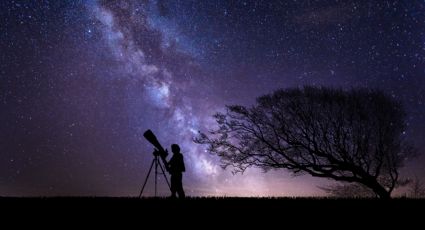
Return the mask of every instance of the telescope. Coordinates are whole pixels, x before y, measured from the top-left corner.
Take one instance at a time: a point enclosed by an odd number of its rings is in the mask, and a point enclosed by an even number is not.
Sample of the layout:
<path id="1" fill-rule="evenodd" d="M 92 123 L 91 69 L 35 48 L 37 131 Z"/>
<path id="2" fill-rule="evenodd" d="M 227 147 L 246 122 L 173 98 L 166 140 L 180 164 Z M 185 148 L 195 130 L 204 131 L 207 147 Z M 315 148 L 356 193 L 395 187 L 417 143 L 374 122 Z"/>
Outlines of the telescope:
<path id="1" fill-rule="evenodd" d="M 168 165 L 166 159 L 168 153 L 166 149 L 164 149 L 157 139 L 153 132 L 149 129 L 142 135 L 155 147 L 153 154 L 154 158 L 151 165 L 143 185 L 139 195 L 139 199 L 141 197 L 145 187 L 148 179 L 153 167 L 155 168 L 155 197 L 157 193 L 157 184 L 158 168 L 160 168 L 169 188 L 171 191 L 171 188 L 166 175 L 164 171 L 164 169 L 165 168 L 168 172 L 169 170 Z M 159 156 L 162 160 L 164 166 L 165 167 L 163 168 L 159 160 L 158 158 Z"/>
<path id="2" fill-rule="evenodd" d="M 168 151 L 164 149 L 157 139 L 153 132 L 149 129 L 142 135 L 155 147 L 154 153 L 153 151 L 154 156 L 160 156 L 164 164 L 167 165 L 166 162 L 166 158 L 168 155 Z"/>

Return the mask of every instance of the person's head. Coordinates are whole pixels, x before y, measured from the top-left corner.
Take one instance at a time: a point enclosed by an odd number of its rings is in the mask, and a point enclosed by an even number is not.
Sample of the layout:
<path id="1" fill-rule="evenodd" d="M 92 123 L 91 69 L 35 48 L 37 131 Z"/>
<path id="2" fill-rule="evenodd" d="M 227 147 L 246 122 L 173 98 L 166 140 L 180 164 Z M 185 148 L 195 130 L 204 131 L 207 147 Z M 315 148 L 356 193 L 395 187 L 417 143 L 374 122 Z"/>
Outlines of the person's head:
<path id="1" fill-rule="evenodd" d="M 180 149 L 179 145 L 175 144 L 172 144 L 171 147 L 172 152 L 175 153 L 180 153 Z"/>

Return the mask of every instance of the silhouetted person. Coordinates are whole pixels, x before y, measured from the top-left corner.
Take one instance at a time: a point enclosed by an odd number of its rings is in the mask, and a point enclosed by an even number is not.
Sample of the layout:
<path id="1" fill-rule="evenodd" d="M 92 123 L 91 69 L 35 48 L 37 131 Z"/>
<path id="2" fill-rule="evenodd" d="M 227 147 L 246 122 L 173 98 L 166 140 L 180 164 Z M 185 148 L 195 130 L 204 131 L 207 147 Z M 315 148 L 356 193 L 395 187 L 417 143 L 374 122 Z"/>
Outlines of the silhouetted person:
<path id="1" fill-rule="evenodd" d="M 177 193 L 179 198 L 185 198 L 185 194 L 183 189 L 182 180 L 182 173 L 185 172 L 185 168 L 183 156 L 180 152 L 180 147 L 176 144 L 171 144 L 171 149 L 173 153 L 173 155 L 168 163 L 168 170 L 171 175 L 171 193 L 172 191 L 171 197 L 175 198 Z"/>

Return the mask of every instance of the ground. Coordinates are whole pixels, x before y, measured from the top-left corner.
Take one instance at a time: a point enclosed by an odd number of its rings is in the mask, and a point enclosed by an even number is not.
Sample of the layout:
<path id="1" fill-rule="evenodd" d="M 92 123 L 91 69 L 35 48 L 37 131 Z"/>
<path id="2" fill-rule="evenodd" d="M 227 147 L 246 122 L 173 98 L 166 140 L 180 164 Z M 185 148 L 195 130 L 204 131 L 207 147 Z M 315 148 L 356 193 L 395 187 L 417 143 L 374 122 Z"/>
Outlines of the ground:
<path id="1" fill-rule="evenodd" d="M 244 198 L 222 197 L 190 197 L 184 200 L 174 200 L 166 198 L 148 198 L 114 197 L 41 197 L 26 198 L 0 197 L 0 207 L 12 216 L 24 215 L 45 217 L 56 216 L 60 218 L 75 217 L 90 218 L 94 216 L 131 219 L 130 220 L 158 220 L 163 221 L 174 218 L 183 221 L 194 221 L 207 220 L 201 224 L 212 224 L 226 220 L 239 222 L 242 224 L 264 222 L 269 224 L 282 222 L 289 223 L 302 219 L 309 220 L 302 224 L 312 224 L 311 220 L 331 221 L 336 220 L 351 220 L 352 224 L 377 220 L 384 216 L 383 220 L 392 221 L 401 216 L 406 216 L 410 219 L 408 223 L 413 223 L 412 220 L 421 220 L 420 216 L 425 203 L 425 199 L 415 199 L 399 198 L 386 201 L 375 199 L 347 199 L 325 198 Z"/>

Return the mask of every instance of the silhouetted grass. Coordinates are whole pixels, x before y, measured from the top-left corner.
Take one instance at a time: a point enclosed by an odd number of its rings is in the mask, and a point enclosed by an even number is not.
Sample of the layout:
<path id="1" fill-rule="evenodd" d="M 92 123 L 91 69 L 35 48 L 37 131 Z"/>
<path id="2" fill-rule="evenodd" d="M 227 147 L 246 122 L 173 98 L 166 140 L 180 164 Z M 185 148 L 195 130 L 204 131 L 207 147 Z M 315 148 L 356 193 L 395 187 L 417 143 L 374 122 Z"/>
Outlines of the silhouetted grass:
<path id="1" fill-rule="evenodd" d="M 182 200 L 178 198 L 174 199 L 167 197 L 113 197 L 91 196 L 50 196 L 48 197 L 0 197 L 0 202 L 5 203 L 14 202 L 33 203 L 31 202 L 40 203 L 51 203 L 61 202 L 66 203 L 83 202 L 87 203 L 94 202 L 123 202 L 127 203 L 129 202 L 137 204 L 152 203 L 150 202 L 159 203 L 173 203 L 177 202 L 182 203 L 199 203 L 206 202 L 219 203 L 226 204 L 224 203 L 255 202 L 277 203 L 298 202 L 296 203 L 304 202 L 312 203 L 319 202 L 334 202 L 339 203 L 350 202 L 359 203 L 357 202 L 378 203 L 392 203 L 415 202 L 425 202 L 425 199 L 418 199 L 403 197 L 399 197 L 388 200 L 383 200 L 376 198 L 368 198 L 358 197 L 350 198 L 328 197 L 231 197 L 223 196 L 187 197 Z"/>
<path id="2" fill-rule="evenodd" d="M 394 198 L 390 200 L 382 200 L 374 198 L 346 198 L 324 197 L 188 197 L 183 200 L 167 198 L 168 197 L 144 197 L 140 198 L 134 197 L 0 197 L 0 205 L 15 205 L 20 206 L 35 205 L 56 206 L 60 207 L 65 206 L 77 206 L 81 205 L 99 207 L 112 205 L 117 206 L 126 206 L 130 208 L 140 207 L 165 208 L 179 207 L 194 208 L 217 207 L 238 207 L 242 208 L 251 207 L 274 208 L 286 207 L 293 208 L 301 207 L 312 208 L 321 207 L 322 209 L 333 208 L 353 207 L 362 206 L 372 208 L 379 208 L 391 205 L 399 206 L 408 205 L 416 205 L 425 206 L 425 199 L 398 198 Z"/>

